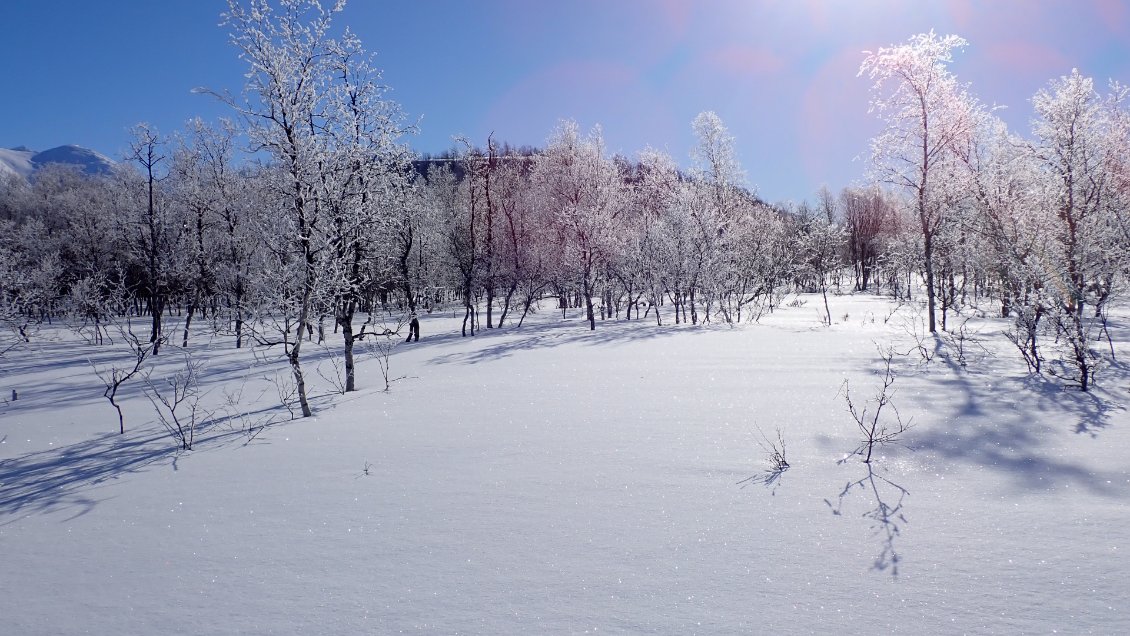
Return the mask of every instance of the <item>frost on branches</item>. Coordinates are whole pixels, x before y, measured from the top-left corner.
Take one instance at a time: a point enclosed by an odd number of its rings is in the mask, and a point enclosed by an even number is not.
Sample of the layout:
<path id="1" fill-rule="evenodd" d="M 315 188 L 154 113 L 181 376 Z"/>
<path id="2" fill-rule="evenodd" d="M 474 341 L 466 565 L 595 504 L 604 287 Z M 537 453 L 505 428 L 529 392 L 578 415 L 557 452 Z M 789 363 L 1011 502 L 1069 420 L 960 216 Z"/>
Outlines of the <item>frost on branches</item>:
<path id="1" fill-rule="evenodd" d="M 954 146 L 963 143 L 972 134 L 978 106 L 947 68 L 954 50 L 965 46 L 967 41 L 956 35 L 938 37 L 932 32 L 914 36 L 905 44 L 879 50 L 866 56 L 858 73 L 873 80 L 871 110 L 878 115 L 885 127 L 882 133 L 872 141 L 872 167 L 877 181 L 907 192 L 921 233 L 923 265 L 928 302 L 928 330 L 936 333 L 935 242 L 947 220 L 946 200 L 957 183 L 945 177 L 951 168 Z"/>

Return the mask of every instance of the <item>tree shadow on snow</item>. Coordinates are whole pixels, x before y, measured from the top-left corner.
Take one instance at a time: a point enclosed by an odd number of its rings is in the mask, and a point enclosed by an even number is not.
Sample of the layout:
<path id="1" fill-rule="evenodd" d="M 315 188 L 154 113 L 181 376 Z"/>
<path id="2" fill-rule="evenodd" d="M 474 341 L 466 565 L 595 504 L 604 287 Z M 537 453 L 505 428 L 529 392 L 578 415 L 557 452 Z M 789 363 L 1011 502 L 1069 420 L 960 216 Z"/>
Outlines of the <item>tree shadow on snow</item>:
<path id="1" fill-rule="evenodd" d="M 1105 372 L 1099 379 L 1100 384 L 1090 391 L 1084 392 L 1072 387 L 1065 387 L 1061 381 L 1034 374 L 1025 379 L 1025 384 L 1035 398 L 1035 407 L 1040 411 L 1053 413 L 1058 410 L 1063 411 L 1069 418 L 1068 424 L 1074 432 L 1095 437 L 1103 430 L 1113 426 L 1115 415 L 1126 412 L 1125 405 L 1113 402 L 1104 387 L 1112 385 L 1125 383 L 1127 378 L 1126 371 L 1115 366 L 1104 370 Z"/>
<path id="2" fill-rule="evenodd" d="M 5 374 L 13 377 L 31 373 L 48 373 L 56 378 L 89 371 L 91 362 L 98 364 L 105 364 L 123 356 L 122 352 L 111 344 L 103 345 L 91 345 L 80 342 L 71 342 L 35 341 L 34 343 L 10 352 L 3 360 L 2 370 Z"/>
<path id="3" fill-rule="evenodd" d="M 1098 395 L 1065 389 L 1057 382 L 1035 374 L 1020 381 L 961 371 L 943 378 L 929 377 L 926 381 L 938 390 L 916 393 L 924 410 L 944 413 L 936 425 L 911 431 L 905 439 L 906 446 L 944 462 L 976 465 L 1010 477 L 1019 490 L 1040 491 L 1064 484 L 1079 486 L 1095 495 L 1124 498 L 1129 494 L 1110 485 L 1121 482 L 1122 476 L 1097 471 L 1084 464 L 1062 456 L 1062 452 L 1050 447 L 1049 442 L 1065 424 L 1074 432 L 1092 434 L 1111 425 L 1113 414 L 1126 409 Z M 946 403 L 956 394 L 962 395 L 959 403 Z"/>
<path id="4" fill-rule="evenodd" d="M 476 341 L 486 341 L 483 347 L 474 351 L 453 353 L 434 357 L 429 361 L 435 364 L 476 363 L 502 359 L 519 352 L 577 344 L 596 346 L 642 341 L 682 334 L 700 334 L 730 328 L 725 325 L 668 325 L 660 326 L 643 321 L 598 321 L 596 330 L 590 330 L 586 321 L 565 320 L 558 322 L 526 325 L 522 327 L 480 331 L 475 337 Z M 458 334 L 440 338 L 441 342 L 460 338 Z"/>
<path id="5" fill-rule="evenodd" d="M 66 509 L 74 510 L 68 520 L 84 515 L 95 507 L 99 500 L 89 492 L 104 483 L 138 472 L 149 465 L 171 463 L 177 453 L 167 434 L 121 435 L 114 433 L 105 433 L 92 439 L 59 448 L 52 448 L 0 461 L 0 515 L 22 515 L 33 513 L 48 513 Z"/>
<path id="6" fill-rule="evenodd" d="M 871 520 L 871 530 L 880 542 L 880 549 L 872 564 L 872 569 L 879 571 L 889 571 L 892 576 L 897 578 L 901 556 L 896 547 L 895 542 L 901 535 L 902 527 L 909 523 L 905 515 L 904 503 L 910 493 L 903 487 L 885 476 L 876 473 L 874 463 L 862 463 L 863 468 L 859 477 L 848 481 L 838 495 L 835 503 L 828 499 L 823 499 L 835 516 L 844 516 L 845 504 L 853 493 L 859 493 L 859 497 L 874 505 L 859 516 Z"/>
<path id="7" fill-rule="evenodd" d="M 93 496 L 92 491 L 114 481 L 155 467 L 170 466 L 176 471 L 178 459 L 240 442 L 246 445 L 255 441 L 264 430 L 294 421 L 289 419 L 259 418 L 257 427 L 241 428 L 234 426 L 232 417 L 218 417 L 199 425 L 193 451 L 183 451 L 168 431 L 146 428 L 121 434 L 108 432 L 74 444 L 32 452 L 18 457 L 0 460 L 0 516 L 11 515 L 16 517 L 0 523 L 1 527 L 29 514 L 71 511 L 68 521 L 90 512 L 101 500 Z M 249 417 L 259 416 L 282 407 L 274 406 L 240 415 Z"/>

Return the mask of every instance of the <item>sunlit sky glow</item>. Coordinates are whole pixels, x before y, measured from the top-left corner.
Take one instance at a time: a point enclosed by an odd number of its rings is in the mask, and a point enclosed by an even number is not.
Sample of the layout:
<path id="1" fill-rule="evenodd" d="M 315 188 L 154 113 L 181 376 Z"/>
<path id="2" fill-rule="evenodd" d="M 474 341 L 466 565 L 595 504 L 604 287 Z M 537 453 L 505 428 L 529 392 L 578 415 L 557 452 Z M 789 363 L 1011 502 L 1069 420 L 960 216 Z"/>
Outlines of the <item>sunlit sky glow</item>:
<path id="1" fill-rule="evenodd" d="M 864 51 L 900 42 L 919 32 L 957 33 L 971 42 L 952 68 L 982 101 L 1007 106 L 1002 115 L 1014 130 L 1028 130 L 1031 94 L 1075 66 L 1104 85 L 1111 78 L 1130 83 L 1130 0 L 1057 1 L 793 0 L 572 0 L 565 2 L 526 0 L 423 0 L 416 2 L 352 0 L 341 17 L 374 52 L 395 98 L 412 119 L 420 118 L 420 133 L 408 141 L 418 151 L 435 153 L 449 148 L 456 133 L 483 144 L 488 134 L 516 145 L 542 145 L 559 118 L 574 118 L 585 128 L 601 124 L 609 152 L 633 155 L 648 145 L 666 150 L 686 166 L 693 139 L 690 122 L 699 111 L 715 110 L 734 136 L 749 181 L 767 201 L 810 198 L 822 183 L 835 189 L 862 181 L 867 141 L 878 127 L 867 111 L 868 81 L 856 76 Z M 193 115 L 211 119 L 229 113 L 211 97 L 190 93 L 197 86 L 239 91 L 244 68 L 218 22 L 226 3 L 218 0 L 9 0 L 0 7 L 7 51 L 0 108 L 0 145 L 44 149 L 71 142 L 120 157 L 131 125 L 144 120 L 172 133 Z"/>

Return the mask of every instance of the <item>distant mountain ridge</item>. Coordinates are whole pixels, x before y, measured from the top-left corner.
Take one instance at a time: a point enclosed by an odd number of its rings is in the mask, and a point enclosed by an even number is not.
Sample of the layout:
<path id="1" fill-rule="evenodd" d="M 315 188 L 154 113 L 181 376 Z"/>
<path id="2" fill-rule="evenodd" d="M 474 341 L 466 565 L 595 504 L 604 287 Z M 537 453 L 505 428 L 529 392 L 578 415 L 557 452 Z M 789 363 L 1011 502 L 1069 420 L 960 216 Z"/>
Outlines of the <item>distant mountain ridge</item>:
<path id="1" fill-rule="evenodd" d="M 10 149 L 0 148 L 0 176 L 13 174 L 24 179 L 31 179 L 38 170 L 47 165 L 53 163 L 80 167 L 84 173 L 93 175 L 108 173 L 116 163 L 104 155 L 93 150 L 75 145 L 64 145 L 40 152 L 19 146 Z"/>

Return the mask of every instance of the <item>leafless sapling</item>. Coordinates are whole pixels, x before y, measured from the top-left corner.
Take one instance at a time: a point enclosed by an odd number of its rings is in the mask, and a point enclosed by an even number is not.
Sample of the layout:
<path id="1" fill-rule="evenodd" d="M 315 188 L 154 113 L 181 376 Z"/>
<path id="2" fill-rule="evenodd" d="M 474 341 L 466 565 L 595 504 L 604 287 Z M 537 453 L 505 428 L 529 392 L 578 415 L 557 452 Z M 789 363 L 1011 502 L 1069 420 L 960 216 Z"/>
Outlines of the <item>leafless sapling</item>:
<path id="1" fill-rule="evenodd" d="M 124 434 L 124 417 L 120 405 L 117 401 L 117 395 L 120 388 L 127 381 L 142 373 L 147 359 L 154 354 L 158 346 L 162 340 L 150 341 L 144 341 L 135 334 L 127 321 L 126 327 L 120 327 L 122 339 L 130 349 L 133 355 L 131 362 L 123 366 L 112 366 L 107 369 L 101 369 L 92 362 L 89 362 L 97 376 L 105 384 L 104 396 L 116 410 L 119 420 L 120 434 Z"/>
<path id="2" fill-rule="evenodd" d="M 267 379 L 273 382 L 276 389 L 279 399 L 281 405 L 286 408 L 292 420 L 296 417 L 295 404 L 298 391 L 293 376 L 281 371 L 276 371 L 274 375 Z"/>
<path id="3" fill-rule="evenodd" d="M 893 386 L 896 376 L 892 368 L 893 357 L 897 354 L 889 346 L 886 350 L 878 349 L 884 364 L 883 382 L 874 399 L 860 409 L 856 406 L 851 397 L 849 384 L 846 379 L 841 387 L 848 410 L 856 424 L 861 436 L 861 441 L 858 447 L 853 451 L 852 455 L 863 455 L 863 463 L 870 463 L 875 445 L 881 446 L 897 442 L 898 438 L 911 427 L 911 423 L 903 421 L 896 408 L 891 401 L 894 394 Z M 888 418 L 883 418 L 883 411 L 888 407 L 894 414 L 893 422 Z M 875 409 L 868 413 L 872 405 Z"/>
<path id="4" fill-rule="evenodd" d="M 959 367 L 966 368 L 968 361 L 968 357 L 972 349 L 978 348 L 987 353 L 987 350 L 971 336 L 968 328 L 968 324 L 972 316 L 964 318 L 958 325 L 956 330 L 951 330 L 943 333 L 942 338 L 955 357 Z"/>
<path id="5" fill-rule="evenodd" d="M 228 430 L 234 431 L 238 428 L 241 433 L 247 436 L 246 443 L 250 443 L 267 427 L 276 421 L 275 415 L 268 413 L 261 413 L 255 418 L 244 405 L 243 393 L 246 386 L 246 379 L 235 388 L 222 387 L 223 402 L 220 409 L 223 413 L 222 421 L 226 422 Z M 269 389 L 263 389 L 255 399 L 250 401 L 257 405 Z"/>
<path id="6" fill-rule="evenodd" d="M 155 382 L 148 378 L 146 395 L 150 399 L 161 423 L 179 443 L 182 450 L 192 450 L 198 425 L 209 418 L 210 414 L 201 408 L 200 401 L 206 393 L 200 388 L 199 377 L 204 365 L 201 361 L 193 360 L 188 353 L 184 351 L 184 366 L 162 382 Z"/>
<path id="7" fill-rule="evenodd" d="M 348 381 L 347 373 L 352 373 L 352 361 L 351 359 L 347 368 L 343 363 L 341 357 L 335 354 L 335 350 L 328 347 L 324 347 L 328 354 L 325 362 L 329 364 L 329 372 L 324 369 L 325 364 L 321 363 L 315 368 L 316 373 L 324 380 L 330 384 L 336 393 L 343 395 L 349 390 L 350 384 Z M 345 371 L 348 367 L 349 371 Z"/>
<path id="8" fill-rule="evenodd" d="M 923 318 L 920 306 L 914 305 L 914 310 L 911 316 L 904 318 L 902 325 L 903 330 L 914 340 L 914 346 L 910 352 L 917 352 L 920 356 L 924 365 L 928 365 L 933 359 L 937 352 L 937 347 L 940 341 L 934 330 L 929 333 L 923 333 Z M 933 343 L 928 342 L 932 339 Z"/>
<path id="9" fill-rule="evenodd" d="M 400 341 L 400 331 L 406 323 L 406 318 L 402 315 L 390 323 L 381 321 L 378 325 L 371 315 L 358 334 L 358 339 L 364 339 L 369 345 L 370 350 L 378 360 L 385 384 L 384 391 L 389 392 L 392 383 L 407 376 L 392 377 L 390 364 L 392 350 Z"/>

